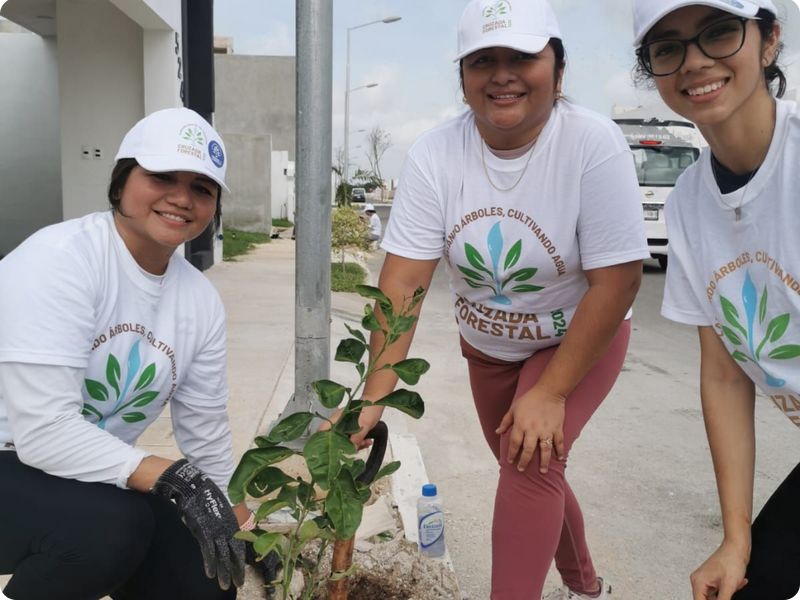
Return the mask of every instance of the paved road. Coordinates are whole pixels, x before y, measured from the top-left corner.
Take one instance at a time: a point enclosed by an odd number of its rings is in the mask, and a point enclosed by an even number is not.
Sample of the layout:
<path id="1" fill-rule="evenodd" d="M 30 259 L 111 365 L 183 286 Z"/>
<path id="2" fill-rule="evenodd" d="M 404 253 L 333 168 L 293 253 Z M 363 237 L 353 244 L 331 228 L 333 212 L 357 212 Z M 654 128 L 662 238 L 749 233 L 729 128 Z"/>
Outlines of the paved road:
<path id="1" fill-rule="evenodd" d="M 698 398 L 699 351 L 695 329 L 670 323 L 658 315 L 665 277 L 655 261 L 647 261 L 643 285 L 634 307 L 633 334 L 626 365 L 613 392 L 584 431 L 570 456 L 569 481 L 582 503 L 594 560 L 600 573 L 610 579 L 619 600 L 689 600 L 688 574 L 718 545 L 722 532 L 712 469 Z M 427 298 L 412 354 L 430 360 L 433 368 L 418 386 L 428 410 L 420 422 L 406 420 L 391 424 L 395 429 L 405 427 L 417 436 L 431 480 L 439 485 L 448 510 L 448 541 L 462 590 L 471 600 L 489 599 L 491 518 L 498 467 L 483 440 L 474 411 L 467 382 L 466 365 L 457 348 L 457 333 L 444 269 L 440 265 Z M 762 396 L 757 409 L 758 445 L 756 508 L 760 508 L 798 460 L 797 430 Z M 383 252 L 375 253 L 369 265 L 376 277 L 382 264 Z M 551 570 L 551 585 L 560 583 L 556 572 Z M 388 208 L 377 209 L 382 218 L 388 217 Z"/>

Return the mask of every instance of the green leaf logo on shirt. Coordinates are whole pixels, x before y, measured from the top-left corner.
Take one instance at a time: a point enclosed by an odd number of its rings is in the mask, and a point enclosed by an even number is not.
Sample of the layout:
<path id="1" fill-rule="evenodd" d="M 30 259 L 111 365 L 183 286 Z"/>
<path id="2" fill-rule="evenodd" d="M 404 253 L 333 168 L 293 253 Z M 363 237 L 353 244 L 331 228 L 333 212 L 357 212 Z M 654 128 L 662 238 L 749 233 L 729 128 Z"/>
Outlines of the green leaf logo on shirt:
<path id="1" fill-rule="evenodd" d="M 139 374 L 141 366 L 141 358 L 139 352 L 139 339 L 131 347 L 127 361 L 127 375 L 121 390 L 120 383 L 121 370 L 119 361 L 113 354 L 109 353 L 106 369 L 106 377 L 108 385 L 115 394 L 115 404 L 106 414 L 90 403 L 84 403 L 82 414 L 86 417 L 95 417 L 99 419 L 98 425 L 101 429 L 105 429 L 109 418 L 129 408 L 142 408 L 153 402 L 159 395 L 159 391 L 145 391 L 147 387 L 154 381 L 156 374 L 156 363 L 151 363 Z M 111 397 L 109 389 L 104 383 L 89 379 L 85 379 L 85 385 L 88 395 L 97 402 L 107 402 Z M 134 411 L 122 413 L 122 420 L 127 423 L 136 423 L 146 419 L 146 414 Z M 127 393 L 135 379 L 136 383 L 131 394 Z M 127 401 L 128 396 L 134 397 Z"/>
<path id="2" fill-rule="evenodd" d="M 790 322 L 790 314 L 785 314 L 772 318 L 766 326 L 766 332 L 757 347 L 754 329 L 756 318 L 762 327 L 766 321 L 768 310 L 768 293 L 766 285 L 760 300 L 748 270 L 742 292 L 742 300 L 744 309 L 745 325 L 740 322 L 741 317 L 737 308 L 730 300 L 720 295 L 721 308 L 727 325 L 722 325 L 723 336 L 734 346 L 745 346 L 745 350 L 749 349 L 749 353 L 738 349 L 732 353 L 733 358 L 742 363 L 753 362 L 765 375 L 767 385 L 778 388 L 784 387 L 787 381 L 777 378 L 768 373 L 761 364 L 762 353 L 767 344 L 773 345 L 779 342 L 788 329 Z M 800 357 L 800 344 L 784 344 L 773 348 L 768 353 L 768 358 L 775 360 L 788 360 Z"/>
<path id="3" fill-rule="evenodd" d="M 484 288 L 491 289 L 495 295 L 489 299 L 497 303 L 508 306 L 513 304 L 512 300 L 505 295 L 509 291 L 520 293 L 538 292 L 546 288 L 526 283 L 538 272 L 538 268 L 524 268 L 506 274 L 517 265 L 522 253 L 522 240 L 518 240 L 505 255 L 502 266 L 502 278 L 500 264 L 503 255 L 504 241 L 501 231 L 501 222 L 497 221 L 490 231 L 487 240 L 487 245 L 491 262 L 491 270 L 487 267 L 487 262 L 479 251 L 469 244 L 465 244 L 465 253 L 471 268 L 457 265 L 458 269 L 465 275 L 464 280 L 468 286 L 474 289 Z M 506 288 L 511 285 L 510 289 Z"/>

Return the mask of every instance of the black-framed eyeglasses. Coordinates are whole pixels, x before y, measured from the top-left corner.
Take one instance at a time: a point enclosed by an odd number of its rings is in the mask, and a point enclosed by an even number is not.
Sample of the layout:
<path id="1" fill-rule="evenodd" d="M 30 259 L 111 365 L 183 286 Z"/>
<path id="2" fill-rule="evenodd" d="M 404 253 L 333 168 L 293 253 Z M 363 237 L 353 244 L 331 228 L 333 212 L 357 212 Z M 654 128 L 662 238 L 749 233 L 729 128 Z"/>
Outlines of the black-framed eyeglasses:
<path id="1" fill-rule="evenodd" d="M 682 68 L 685 62 L 689 45 L 696 44 L 702 53 L 709 58 L 717 60 L 727 58 L 734 55 L 743 47 L 746 37 L 746 24 L 749 19 L 744 17 L 732 17 L 714 23 L 704 28 L 694 37 L 688 40 L 668 39 L 657 40 L 646 44 L 636 51 L 642 65 L 649 74 L 658 77 L 672 75 Z"/>

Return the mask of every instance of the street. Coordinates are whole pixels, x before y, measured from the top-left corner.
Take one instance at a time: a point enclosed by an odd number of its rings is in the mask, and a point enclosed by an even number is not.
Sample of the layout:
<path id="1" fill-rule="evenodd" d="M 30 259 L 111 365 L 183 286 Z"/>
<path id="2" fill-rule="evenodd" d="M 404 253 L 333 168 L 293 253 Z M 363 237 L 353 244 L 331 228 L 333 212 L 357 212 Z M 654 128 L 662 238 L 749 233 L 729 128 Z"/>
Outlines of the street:
<path id="1" fill-rule="evenodd" d="M 690 600 L 689 575 L 721 542 L 722 530 L 712 466 L 703 424 L 699 396 L 699 347 L 695 328 L 676 325 L 659 316 L 665 276 L 655 260 L 646 261 L 643 283 L 634 307 L 633 334 L 626 363 L 614 390 L 582 433 L 569 458 L 568 480 L 582 504 L 590 548 L 599 574 L 611 581 L 615 597 L 624 600 Z M 393 413 L 387 419 L 394 432 L 406 430 L 417 437 L 431 482 L 438 485 L 447 510 L 447 539 L 462 592 L 472 600 L 489 599 L 491 559 L 490 541 L 492 512 L 498 467 L 483 438 L 472 403 L 465 362 L 458 347 L 458 334 L 444 268 L 440 263 L 426 299 L 411 355 L 427 359 L 433 366 L 417 388 L 426 403 L 426 415 L 418 422 Z M 765 396 L 758 397 L 756 413 L 758 441 L 755 501 L 756 512 L 797 462 L 796 429 Z M 374 252 L 370 266 L 376 285 L 384 253 Z M 546 593 L 561 582 L 552 569 Z M 385 221 L 390 207 L 378 206 L 378 213 Z"/>

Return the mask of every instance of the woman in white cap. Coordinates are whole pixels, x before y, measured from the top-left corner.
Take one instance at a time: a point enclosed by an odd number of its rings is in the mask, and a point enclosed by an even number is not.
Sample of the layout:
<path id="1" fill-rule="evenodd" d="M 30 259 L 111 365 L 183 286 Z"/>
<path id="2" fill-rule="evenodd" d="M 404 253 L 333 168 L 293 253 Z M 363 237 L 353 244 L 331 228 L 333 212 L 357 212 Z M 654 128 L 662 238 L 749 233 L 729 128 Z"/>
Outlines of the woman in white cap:
<path id="1" fill-rule="evenodd" d="M 231 506 L 224 491 L 235 467 L 227 414 L 225 315 L 219 295 L 207 279 L 175 252 L 177 248 L 201 234 L 212 222 L 219 226 L 221 190 L 225 189 L 226 156 L 222 139 L 200 115 L 187 109 L 167 109 L 144 118 L 124 137 L 107 193 L 112 210 L 50 226 L 36 233 L 0 262 L 0 451 L 0 512 L 5 516 L 0 553 L 0 573 L 13 575 L 4 592 L 16 600 L 94 600 L 109 594 L 114 600 L 234 599 L 243 579 L 244 545 L 232 537 L 241 526 L 251 527 L 246 506 Z M 133 446 L 141 435 L 169 403 L 175 438 L 185 459 L 175 461 L 148 454 Z"/>
<path id="2" fill-rule="evenodd" d="M 420 137 L 407 155 L 382 247 L 388 252 L 378 285 L 398 305 L 420 286 L 428 288 L 439 260 L 445 259 L 474 400 L 486 441 L 501 465 L 493 525 L 492 600 L 526 600 L 540 597 L 553 558 L 566 585 L 547 598 L 606 598 L 607 586 L 597 577 L 585 539 L 581 510 L 565 478 L 566 457 L 581 431 L 611 389 L 621 369 L 631 331 L 627 316 L 641 280 L 642 260 L 648 256 L 634 163 L 620 130 L 608 119 L 563 101 L 564 48 L 555 15 L 546 0 L 471 1 L 459 22 L 458 60 L 467 112 Z M 369 379 L 364 397 L 375 402 L 390 392 L 397 382 L 391 371 L 382 371 Z M 407 335 L 383 357 L 392 364 L 406 357 L 411 340 Z M 380 418 L 381 408 L 365 409 L 361 422 L 366 432 Z M 371 342 L 380 343 L 380 331 Z"/>
<path id="3" fill-rule="evenodd" d="M 781 47 L 777 11 L 771 0 L 635 0 L 635 32 L 640 78 L 654 82 L 662 98 L 673 111 L 696 123 L 711 147 L 681 176 L 666 205 L 670 255 L 662 313 L 671 320 L 699 327 L 701 353 L 701 400 L 718 486 L 725 537 L 716 552 L 691 576 L 694 600 L 767 600 L 793 598 L 800 586 L 800 521 L 795 513 L 800 502 L 800 465 L 787 477 L 752 524 L 755 450 L 754 403 L 757 386 L 796 424 L 800 426 L 800 281 L 800 257 L 795 233 L 800 222 L 798 155 L 800 151 L 800 113 L 795 103 L 780 100 L 787 83 L 777 63 Z"/>

